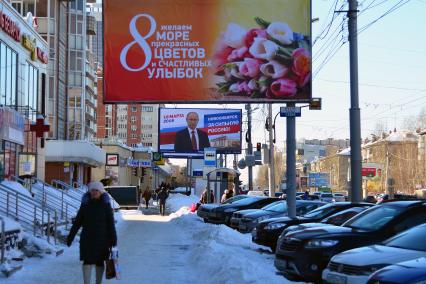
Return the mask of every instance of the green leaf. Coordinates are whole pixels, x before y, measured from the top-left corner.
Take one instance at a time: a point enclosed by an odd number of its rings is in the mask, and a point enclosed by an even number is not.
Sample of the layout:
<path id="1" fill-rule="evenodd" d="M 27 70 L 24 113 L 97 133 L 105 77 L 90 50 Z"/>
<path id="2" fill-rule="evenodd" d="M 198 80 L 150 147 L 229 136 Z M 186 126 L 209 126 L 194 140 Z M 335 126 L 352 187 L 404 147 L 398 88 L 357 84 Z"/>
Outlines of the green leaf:
<path id="1" fill-rule="evenodd" d="M 255 17 L 255 20 L 258 25 L 262 28 L 266 29 L 270 24 L 270 22 L 268 22 L 263 19 L 259 17 Z"/>
<path id="2" fill-rule="evenodd" d="M 251 96 L 251 98 L 262 98 L 263 97 L 262 93 L 258 91 L 254 91 Z"/>
<path id="3" fill-rule="evenodd" d="M 218 92 L 221 93 L 225 93 L 229 91 L 229 88 L 232 83 L 230 82 L 221 82 L 216 84 L 218 87 Z"/>

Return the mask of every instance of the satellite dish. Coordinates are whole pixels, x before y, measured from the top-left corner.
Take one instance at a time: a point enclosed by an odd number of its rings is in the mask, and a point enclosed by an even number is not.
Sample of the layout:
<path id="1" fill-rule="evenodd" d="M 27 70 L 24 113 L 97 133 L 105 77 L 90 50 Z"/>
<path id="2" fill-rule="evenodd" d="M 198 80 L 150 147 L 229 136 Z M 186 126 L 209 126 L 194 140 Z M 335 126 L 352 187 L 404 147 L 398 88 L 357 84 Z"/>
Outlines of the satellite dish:
<path id="1" fill-rule="evenodd" d="M 244 158 L 242 159 L 238 162 L 238 167 L 239 169 L 243 169 L 246 168 L 247 165 L 245 160 Z"/>

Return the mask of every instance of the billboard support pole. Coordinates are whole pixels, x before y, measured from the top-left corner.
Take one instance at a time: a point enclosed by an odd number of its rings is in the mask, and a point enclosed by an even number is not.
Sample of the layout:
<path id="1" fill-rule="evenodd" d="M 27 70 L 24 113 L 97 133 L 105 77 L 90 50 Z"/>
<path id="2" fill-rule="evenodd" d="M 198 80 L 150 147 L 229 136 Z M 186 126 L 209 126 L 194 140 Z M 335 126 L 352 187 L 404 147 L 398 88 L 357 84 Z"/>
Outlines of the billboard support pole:
<path id="1" fill-rule="evenodd" d="M 274 151 L 273 137 L 272 126 L 272 104 L 269 104 L 268 109 L 268 118 L 269 122 L 268 126 L 269 136 L 269 196 L 274 198 L 275 194 L 275 172 Z"/>
<path id="2" fill-rule="evenodd" d="M 253 154 L 253 150 L 251 136 L 251 104 L 246 104 L 246 108 L 247 112 L 248 120 L 247 139 L 247 146 L 248 150 L 247 153 L 248 155 L 252 155 Z M 248 167 L 248 181 L 249 191 L 253 190 L 253 168 L 250 164 Z"/>
<path id="3" fill-rule="evenodd" d="M 362 198 L 362 182 L 361 169 L 362 165 L 361 150 L 361 135 L 360 114 L 358 88 L 358 59 L 357 26 L 357 0 L 348 0 L 349 4 L 348 16 L 349 20 L 348 25 L 349 33 L 350 55 L 350 94 L 351 98 L 350 119 L 350 135 L 351 157 L 351 202 L 360 202 Z"/>
<path id="4" fill-rule="evenodd" d="M 296 161 L 295 153 L 296 149 L 296 133 L 295 116 L 286 117 L 286 125 L 287 129 L 286 138 L 287 147 L 286 156 L 286 174 L 287 186 L 286 190 L 288 211 L 288 215 L 291 219 L 296 217 Z M 287 103 L 287 107 L 294 107 L 296 103 Z"/>

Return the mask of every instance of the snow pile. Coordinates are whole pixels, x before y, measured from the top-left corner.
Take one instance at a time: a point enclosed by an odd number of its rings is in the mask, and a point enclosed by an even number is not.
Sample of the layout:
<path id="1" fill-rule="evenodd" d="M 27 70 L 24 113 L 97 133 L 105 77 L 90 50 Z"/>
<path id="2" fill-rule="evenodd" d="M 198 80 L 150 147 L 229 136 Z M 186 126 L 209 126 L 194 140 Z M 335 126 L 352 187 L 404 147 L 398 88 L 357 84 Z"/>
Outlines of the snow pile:
<path id="1" fill-rule="evenodd" d="M 31 194 L 30 194 L 29 190 L 24 187 L 19 183 L 11 181 L 5 180 L 0 183 L 5 186 L 9 189 L 9 188 L 15 191 L 28 197 L 32 198 Z"/>
<path id="2" fill-rule="evenodd" d="M 20 225 L 20 224 L 13 220 L 0 214 L 0 216 L 3 220 L 5 223 L 5 231 L 9 231 L 20 230 L 22 229 Z M 0 226 L 1 226 L 1 222 L 0 221 Z M 1 228 L 0 227 L 0 232 L 1 230 Z"/>
<path id="3" fill-rule="evenodd" d="M 180 228 L 187 232 L 189 241 L 193 247 L 189 250 L 188 265 L 202 275 L 208 275 L 210 280 L 204 283 L 286 283 L 285 278 L 276 274 L 276 270 L 274 266 L 274 255 L 260 246 L 252 243 L 250 234 L 242 234 L 224 225 L 220 225 L 206 224 L 194 214 L 190 214 L 189 207 L 191 203 L 198 201 L 196 196 L 178 196 L 175 198 L 171 198 L 168 202 L 173 212 L 170 216 L 173 222 L 177 223 Z"/>

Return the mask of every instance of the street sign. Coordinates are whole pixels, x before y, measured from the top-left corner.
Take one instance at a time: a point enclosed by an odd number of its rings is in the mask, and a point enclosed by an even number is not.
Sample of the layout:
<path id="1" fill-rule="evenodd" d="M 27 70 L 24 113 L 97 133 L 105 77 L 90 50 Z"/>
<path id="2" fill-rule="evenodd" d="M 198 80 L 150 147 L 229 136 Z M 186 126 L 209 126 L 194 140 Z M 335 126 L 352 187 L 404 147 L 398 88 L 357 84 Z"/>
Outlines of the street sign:
<path id="1" fill-rule="evenodd" d="M 193 170 L 193 172 L 192 176 L 197 177 L 202 177 L 203 175 L 203 170 L 200 170 L 196 169 L 198 170 Z"/>
<path id="2" fill-rule="evenodd" d="M 300 117 L 301 115 L 301 107 L 281 107 L 280 110 L 280 117 Z"/>
<path id="3" fill-rule="evenodd" d="M 308 174 L 308 186 L 313 187 L 328 187 L 329 185 L 329 181 L 330 177 L 329 173 L 316 172 L 312 172 Z"/>
<path id="4" fill-rule="evenodd" d="M 212 148 L 210 147 L 208 148 L 204 148 L 204 166 L 212 167 L 216 167 L 217 160 L 216 157 L 216 148 Z"/>
<path id="5" fill-rule="evenodd" d="M 362 175 L 363 177 L 367 177 L 371 178 L 376 176 L 376 168 L 362 168 Z"/>

